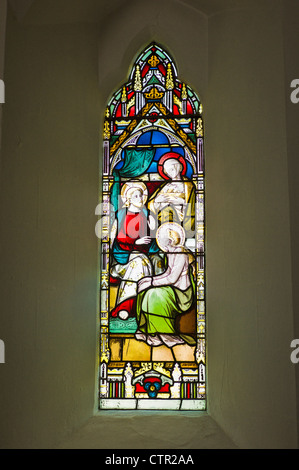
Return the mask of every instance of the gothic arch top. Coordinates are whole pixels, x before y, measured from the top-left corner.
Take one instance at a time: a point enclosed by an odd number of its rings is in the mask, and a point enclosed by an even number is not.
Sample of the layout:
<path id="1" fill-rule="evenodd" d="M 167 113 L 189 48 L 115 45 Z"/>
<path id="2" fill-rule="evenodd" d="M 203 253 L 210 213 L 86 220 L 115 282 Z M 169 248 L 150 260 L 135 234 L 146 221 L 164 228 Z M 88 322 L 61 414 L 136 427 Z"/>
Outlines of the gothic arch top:
<path id="1" fill-rule="evenodd" d="M 160 128 L 169 135 L 170 140 L 179 142 L 185 150 L 186 157 L 192 165 L 196 173 L 203 170 L 199 165 L 196 169 L 197 139 L 203 137 L 202 105 L 196 93 L 185 83 L 179 80 L 175 63 L 168 53 L 157 44 L 153 43 L 146 47 L 136 60 L 129 75 L 129 80 L 113 95 L 108 104 L 106 111 L 104 127 L 104 140 L 109 141 L 109 165 L 106 161 L 105 169 L 112 171 L 121 158 L 120 154 L 123 148 L 131 143 L 132 135 L 143 129 L 146 121 L 147 131 L 152 124 L 152 130 Z"/>

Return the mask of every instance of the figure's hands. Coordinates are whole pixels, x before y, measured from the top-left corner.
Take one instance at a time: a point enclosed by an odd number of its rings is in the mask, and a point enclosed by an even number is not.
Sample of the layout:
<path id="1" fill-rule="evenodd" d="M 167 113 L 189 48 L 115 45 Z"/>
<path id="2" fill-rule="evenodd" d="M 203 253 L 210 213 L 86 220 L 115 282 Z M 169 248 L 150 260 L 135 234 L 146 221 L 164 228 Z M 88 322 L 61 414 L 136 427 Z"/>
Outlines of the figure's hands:
<path id="1" fill-rule="evenodd" d="M 156 222 L 153 216 L 151 215 L 149 215 L 148 225 L 150 229 L 150 230 L 154 230 L 156 227 Z"/>
<path id="2" fill-rule="evenodd" d="M 148 244 L 151 242 L 151 237 L 147 236 L 146 236 L 144 237 L 143 237 L 135 241 L 136 246 L 137 245 Z"/>
<path id="3" fill-rule="evenodd" d="M 155 199 L 155 203 L 160 203 L 169 202 L 169 201 L 171 197 L 171 196 L 168 195 L 164 193 L 165 194 L 162 194 L 158 195 Z"/>
<path id="4" fill-rule="evenodd" d="M 151 287 L 152 283 L 152 278 L 150 277 L 145 277 L 140 280 L 139 280 L 138 284 L 138 288 L 137 289 L 138 293 L 142 292 L 142 291 Z"/>
<path id="5" fill-rule="evenodd" d="M 185 202 L 184 198 L 176 196 L 173 195 L 175 194 L 168 193 L 170 194 L 165 193 L 161 195 L 160 195 L 155 198 L 155 203 L 161 204 L 165 203 L 170 204 L 168 203 L 179 204 L 184 204 Z"/>

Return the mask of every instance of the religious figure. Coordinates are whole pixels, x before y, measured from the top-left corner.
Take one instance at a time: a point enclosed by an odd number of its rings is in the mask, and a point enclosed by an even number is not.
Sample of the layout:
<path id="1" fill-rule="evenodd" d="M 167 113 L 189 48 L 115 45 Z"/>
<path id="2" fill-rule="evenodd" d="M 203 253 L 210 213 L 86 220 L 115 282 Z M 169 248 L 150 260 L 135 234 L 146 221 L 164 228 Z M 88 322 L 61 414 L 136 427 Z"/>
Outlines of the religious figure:
<path id="1" fill-rule="evenodd" d="M 116 302 L 116 307 L 112 310 L 111 315 L 125 320 L 130 316 L 134 315 L 137 290 L 137 282 L 145 276 L 149 276 L 158 273 L 163 272 L 163 261 L 158 253 L 158 248 L 154 240 L 148 235 L 150 230 L 154 230 L 155 226 L 154 218 L 150 216 L 149 212 L 144 206 L 147 200 L 147 189 L 144 183 L 138 181 L 134 181 L 123 184 L 121 195 L 124 204 L 121 210 L 118 211 L 112 230 L 111 240 L 113 260 L 110 273 L 113 278 L 120 280 Z"/>
<path id="2" fill-rule="evenodd" d="M 160 248 L 166 253 L 167 263 L 167 268 L 165 272 L 161 274 L 152 276 L 147 276 L 138 281 L 137 312 L 137 316 L 138 328 L 134 338 L 143 341 L 152 346 L 158 346 L 164 344 L 169 347 L 185 343 L 194 346 L 196 343 L 195 339 L 191 336 L 179 333 L 176 329 L 175 322 L 177 316 L 190 310 L 193 305 L 195 297 L 195 287 L 192 269 L 192 264 L 195 260 L 191 252 L 184 247 L 185 237 L 185 233 L 182 227 L 175 223 L 165 223 L 157 230 L 157 242 Z"/>
<path id="3" fill-rule="evenodd" d="M 151 212 L 156 215 L 159 226 L 167 222 L 174 222 L 182 225 L 186 233 L 187 238 L 193 238 L 195 230 L 195 186 L 189 179 L 184 176 L 186 171 L 186 162 L 182 156 L 174 152 L 169 152 L 163 156 L 159 162 L 158 169 L 161 176 L 167 181 L 160 186 L 151 196 L 149 202 L 148 207 Z"/>

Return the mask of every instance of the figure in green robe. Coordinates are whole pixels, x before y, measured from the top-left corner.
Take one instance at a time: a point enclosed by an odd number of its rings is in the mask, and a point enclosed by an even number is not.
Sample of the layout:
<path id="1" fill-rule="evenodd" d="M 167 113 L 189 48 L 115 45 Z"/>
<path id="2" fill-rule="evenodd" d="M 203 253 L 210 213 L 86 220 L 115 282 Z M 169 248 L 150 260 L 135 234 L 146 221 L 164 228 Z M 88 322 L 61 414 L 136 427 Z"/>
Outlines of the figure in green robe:
<path id="1" fill-rule="evenodd" d="M 136 339 L 141 340 L 152 346 L 157 346 L 164 344 L 170 347 L 179 344 L 187 343 L 193 347 L 196 343 L 195 339 L 188 335 L 181 334 L 176 330 L 175 323 L 177 316 L 191 309 L 195 298 L 195 286 L 192 271 L 193 254 L 183 246 L 184 235 L 182 227 L 174 223 L 166 223 L 157 231 L 157 244 L 166 252 L 167 268 L 165 272 L 159 275 L 151 277 L 146 277 L 140 280 L 138 284 L 137 309 L 137 315 L 138 329 L 135 335 Z"/>

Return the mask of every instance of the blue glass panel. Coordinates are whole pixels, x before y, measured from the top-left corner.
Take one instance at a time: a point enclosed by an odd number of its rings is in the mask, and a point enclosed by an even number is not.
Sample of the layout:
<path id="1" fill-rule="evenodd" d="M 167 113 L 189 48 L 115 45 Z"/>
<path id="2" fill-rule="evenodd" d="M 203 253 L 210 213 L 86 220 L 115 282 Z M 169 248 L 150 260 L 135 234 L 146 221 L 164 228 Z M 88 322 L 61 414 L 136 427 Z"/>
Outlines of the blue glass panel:
<path id="1" fill-rule="evenodd" d="M 169 144 L 169 141 L 166 135 L 161 132 L 157 131 L 153 131 L 152 138 L 152 144 L 156 144 L 162 145 Z"/>
<path id="2" fill-rule="evenodd" d="M 148 132 L 143 133 L 139 138 L 137 142 L 137 146 L 140 145 L 150 145 L 151 143 L 152 135 L 152 131 L 148 131 Z"/>
<path id="3" fill-rule="evenodd" d="M 118 170 L 122 168 L 124 164 L 124 162 L 122 159 L 115 167 L 116 170 Z"/>
<path id="4" fill-rule="evenodd" d="M 192 179 L 193 173 L 194 175 L 193 169 L 190 163 L 188 161 L 187 163 L 187 169 L 186 176 L 188 179 Z"/>
<path id="5" fill-rule="evenodd" d="M 143 133 L 138 140 L 137 145 L 162 145 L 169 144 L 168 138 L 167 137 L 164 133 L 157 131 L 150 131 Z"/>
<path id="6" fill-rule="evenodd" d="M 166 153 L 170 152 L 171 151 L 171 147 L 164 147 L 162 148 L 157 148 L 155 154 L 154 160 L 157 161 L 159 161 L 162 156 Z"/>
<path id="7" fill-rule="evenodd" d="M 150 166 L 147 172 L 148 173 L 157 173 L 158 171 L 157 166 L 158 168 L 158 164 L 155 162 L 153 162 Z"/>

